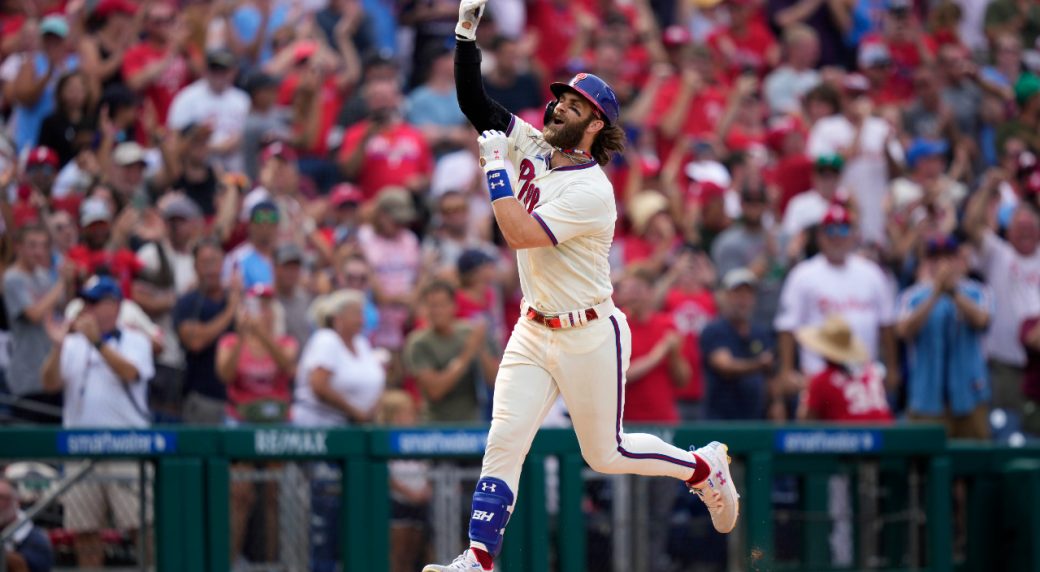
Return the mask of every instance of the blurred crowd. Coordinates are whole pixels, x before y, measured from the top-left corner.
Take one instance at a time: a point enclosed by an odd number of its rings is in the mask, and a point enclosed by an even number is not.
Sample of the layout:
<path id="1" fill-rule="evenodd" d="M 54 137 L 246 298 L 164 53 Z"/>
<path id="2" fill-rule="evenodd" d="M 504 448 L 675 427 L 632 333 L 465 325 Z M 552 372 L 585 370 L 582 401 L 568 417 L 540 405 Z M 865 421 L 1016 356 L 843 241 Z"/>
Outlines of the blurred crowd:
<path id="1" fill-rule="evenodd" d="M 137 427 L 152 423 L 341 425 L 377 422 L 487 422 L 498 360 L 519 312 L 515 258 L 496 231 L 476 153 L 476 135 L 457 107 L 453 74 L 455 0 L 25 0 L 1 3 L 0 14 L 0 195 L 3 283 L 0 407 L 15 422 Z M 621 102 L 629 149 L 607 166 L 620 209 L 612 260 L 616 302 L 628 315 L 634 336 L 624 418 L 631 423 L 737 419 L 918 420 L 943 422 L 953 437 L 989 439 L 994 432 L 1020 440 L 1040 429 L 1040 3 L 1021 0 L 492 0 L 478 32 L 487 92 L 512 112 L 539 127 L 551 82 L 585 70 L 611 83 Z M 418 485 L 397 490 L 406 500 L 429 492 Z M 551 423 L 567 423 L 563 406 L 551 413 Z"/>
<path id="2" fill-rule="evenodd" d="M 516 318 L 520 295 L 513 256 L 497 233 L 477 163 L 475 135 L 458 108 L 453 77 L 455 2 L 436 0 L 226 0 L 218 1 L 40 0 L 5 3 L 0 18 L 0 182 L 3 218 L 4 380 L 7 415 L 19 421 L 142 426 L 153 422 L 342 424 L 373 422 L 386 389 L 404 390 L 416 401 L 419 422 L 487 421 L 497 364 Z M 628 313 L 635 333 L 625 416 L 631 423 L 711 419 L 920 419 L 945 421 L 952 435 L 986 439 L 995 428 L 1029 432 L 1040 422 L 1040 218 L 1040 138 L 1040 8 L 1029 1 L 879 0 L 495 0 L 479 30 L 487 92 L 514 113 L 540 126 L 549 81 L 587 70 L 609 81 L 621 100 L 629 149 L 607 166 L 620 208 L 612 261 L 616 302 Z"/>

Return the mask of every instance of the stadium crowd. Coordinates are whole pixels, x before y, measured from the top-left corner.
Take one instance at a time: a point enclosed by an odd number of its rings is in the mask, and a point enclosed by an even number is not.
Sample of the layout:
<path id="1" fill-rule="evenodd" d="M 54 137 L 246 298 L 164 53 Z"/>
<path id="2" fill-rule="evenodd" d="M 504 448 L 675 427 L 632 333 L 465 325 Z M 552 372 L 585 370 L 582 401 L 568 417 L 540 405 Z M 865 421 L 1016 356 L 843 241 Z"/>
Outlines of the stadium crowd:
<path id="1" fill-rule="evenodd" d="M 476 155 L 476 135 L 457 107 L 453 76 L 455 0 L 27 0 L 1 4 L 0 43 L 0 210 L 3 216 L 2 406 L 13 422 L 139 427 L 152 423 L 333 425 L 404 421 L 424 423 L 488 421 L 495 373 L 520 305 L 514 257 L 497 232 Z M 550 82 L 584 71 L 603 77 L 618 92 L 629 149 L 607 167 L 620 208 L 612 260 L 616 303 L 627 312 L 634 337 L 624 419 L 630 423 L 744 419 L 939 420 L 954 437 L 988 439 L 994 430 L 1021 438 L 1040 429 L 1040 4 L 1023 0 L 492 0 L 478 33 L 488 93 L 520 118 L 540 127 Z M 400 498 L 420 501 L 428 489 L 399 488 Z M 562 406 L 551 419 L 566 423 Z"/>

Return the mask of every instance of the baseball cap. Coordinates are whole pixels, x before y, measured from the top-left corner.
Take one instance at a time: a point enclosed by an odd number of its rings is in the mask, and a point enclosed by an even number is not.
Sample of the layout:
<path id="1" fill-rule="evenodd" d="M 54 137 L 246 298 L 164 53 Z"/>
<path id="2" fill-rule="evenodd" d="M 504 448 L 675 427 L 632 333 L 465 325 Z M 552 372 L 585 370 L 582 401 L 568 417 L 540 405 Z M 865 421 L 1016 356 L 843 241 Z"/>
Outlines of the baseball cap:
<path id="1" fill-rule="evenodd" d="M 908 165 L 912 168 L 923 158 L 944 155 L 949 151 L 949 144 L 944 140 L 934 140 L 922 138 L 917 138 L 912 141 L 906 153 L 906 160 Z"/>
<path id="2" fill-rule="evenodd" d="M 294 243 L 282 243 L 276 249 L 274 255 L 274 260 L 277 265 L 280 265 L 292 263 L 301 263 L 304 258 L 303 252 L 299 246 Z"/>
<path id="3" fill-rule="evenodd" d="M 113 152 L 113 161 L 120 166 L 127 166 L 140 163 L 146 163 L 146 157 L 144 149 L 137 143 L 132 141 L 127 141 L 116 146 Z"/>
<path id="4" fill-rule="evenodd" d="M 55 151 L 48 147 L 44 146 L 37 146 L 29 154 L 26 160 L 26 169 L 30 169 L 39 166 L 49 166 L 57 170 L 60 162 L 59 158 Z"/>
<path id="5" fill-rule="evenodd" d="M 888 48 L 885 44 L 877 42 L 869 42 L 863 44 L 860 48 L 857 60 L 860 68 L 865 69 L 887 64 L 892 63 L 891 55 Z"/>
<path id="6" fill-rule="evenodd" d="M 110 114 L 125 107 L 135 107 L 140 101 L 138 94 L 124 85 L 118 84 L 107 86 L 102 93 L 101 100 L 101 105 L 109 108 Z"/>
<path id="7" fill-rule="evenodd" d="M 753 286 L 757 285 L 758 280 L 755 274 L 747 268 L 740 267 L 731 270 L 726 273 L 722 282 L 723 287 L 727 290 L 732 290 L 741 286 Z"/>
<path id="8" fill-rule="evenodd" d="M 814 170 L 818 172 L 823 172 L 827 171 L 836 172 L 840 174 L 844 165 L 844 160 L 842 156 L 838 154 L 830 154 L 818 156 L 814 162 Z"/>
<path id="9" fill-rule="evenodd" d="M 456 263 L 458 274 L 463 275 L 469 274 L 484 265 L 493 263 L 495 259 L 485 252 L 478 249 L 467 249 L 459 257 Z"/>
<path id="10" fill-rule="evenodd" d="M 683 46 L 688 44 L 692 41 L 692 37 L 688 29 L 679 25 L 671 25 L 665 29 L 662 35 L 662 39 L 664 46 L 669 48 Z"/>
<path id="11" fill-rule="evenodd" d="M 108 276 L 99 276 L 95 275 L 86 281 L 80 292 L 80 297 L 89 303 L 95 303 L 105 299 L 113 299 L 121 302 L 123 297 L 121 288 L 116 280 Z"/>
<path id="12" fill-rule="evenodd" d="M 341 183 L 332 188 L 329 198 L 329 203 L 333 208 L 337 208 L 346 204 L 360 204 L 363 200 L 363 195 L 356 187 L 348 183 Z"/>
<path id="13" fill-rule="evenodd" d="M 869 80 L 861 74 L 855 73 L 845 75 L 842 82 L 842 86 L 846 92 L 855 93 L 864 93 L 870 91 L 871 86 Z"/>
<path id="14" fill-rule="evenodd" d="M 229 69 L 235 66 L 235 57 L 231 51 L 224 49 L 215 49 L 206 53 L 206 63 L 208 68 L 215 69 Z"/>
<path id="15" fill-rule="evenodd" d="M 825 213 L 821 223 L 823 227 L 831 226 L 852 225 L 851 215 L 845 206 L 838 204 L 831 204 Z"/>
<path id="16" fill-rule="evenodd" d="M 278 222 L 280 218 L 278 208 L 276 204 L 269 200 L 264 200 L 255 204 L 250 210 L 250 222 Z"/>
<path id="17" fill-rule="evenodd" d="M 800 120 L 795 116 L 789 116 L 778 117 L 778 118 L 770 122 L 767 130 L 766 141 L 767 146 L 776 153 L 780 153 L 784 145 L 787 135 L 797 132 L 804 132 L 803 126 Z"/>
<path id="18" fill-rule="evenodd" d="M 753 203 L 768 203 L 768 195 L 765 186 L 760 184 L 745 184 L 740 192 L 740 196 L 741 200 Z"/>
<path id="19" fill-rule="evenodd" d="M 246 292 L 247 297 L 258 298 L 272 298 L 276 295 L 274 289 L 271 285 L 263 283 L 257 283 L 248 288 Z"/>
<path id="20" fill-rule="evenodd" d="M 293 162 L 297 161 L 298 155 L 292 147 L 281 141 L 275 141 L 264 147 L 261 153 L 261 163 L 265 163 L 272 158 L 278 158 L 287 162 Z"/>
<path id="21" fill-rule="evenodd" d="M 98 222 L 111 222 L 112 214 L 108 206 L 102 199 L 96 198 L 90 198 L 82 202 L 80 209 L 80 224 L 82 228 Z"/>
<path id="22" fill-rule="evenodd" d="M 261 72 L 255 72 L 247 76 L 243 82 L 243 86 L 245 91 L 250 94 L 254 94 L 259 90 L 275 87 L 279 85 L 278 79 L 268 74 Z"/>
<path id="23" fill-rule="evenodd" d="M 318 51 L 318 44 L 312 40 L 305 40 L 299 42 L 294 46 L 292 56 L 293 62 L 297 64 L 308 59 Z"/>
<path id="24" fill-rule="evenodd" d="M 392 187 L 382 190 L 376 200 L 376 209 L 389 215 L 400 224 L 408 224 L 414 221 L 417 214 L 410 194 L 407 190 L 399 188 Z"/>
<path id="25" fill-rule="evenodd" d="M 102 19 L 118 13 L 129 15 L 134 15 L 137 11 L 137 6 L 128 0 L 101 0 L 96 6 L 91 15 L 96 18 Z"/>
<path id="26" fill-rule="evenodd" d="M 163 219 L 181 218 L 188 220 L 192 220 L 200 218 L 202 214 L 201 210 L 197 204 L 187 196 L 179 195 L 169 199 L 161 209 Z"/>
<path id="27" fill-rule="evenodd" d="M 41 35 L 54 35 L 65 39 L 69 33 L 69 26 L 67 21 L 64 17 L 57 15 L 50 15 L 43 18 L 39 25 L 39 31 Z"/>

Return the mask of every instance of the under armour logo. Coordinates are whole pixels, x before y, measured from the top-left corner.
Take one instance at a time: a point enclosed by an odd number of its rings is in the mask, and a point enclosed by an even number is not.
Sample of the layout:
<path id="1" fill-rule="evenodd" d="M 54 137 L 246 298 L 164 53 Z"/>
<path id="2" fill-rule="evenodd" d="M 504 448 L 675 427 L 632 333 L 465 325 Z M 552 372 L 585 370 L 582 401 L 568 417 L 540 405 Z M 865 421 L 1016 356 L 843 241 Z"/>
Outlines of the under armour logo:
<path id="1" fill-rule="evenodd" d="M 506 182 L 502 181 L 491 181 L 489 185 L 490 188 L 493 189 L 500 187 L 504 187 Z"/>
<path id="2" fill-rule="evenodd" d="M 496 492 L 496 487 L 497 485 L 492 483 L 488 483 L 484 482 L 486 483 L 482 483 L 481 490 L 486 492 L 490 489 L 492 493 Z"/>
<path id="3" fill-rule="evenodd" d="M 716 472 L 716 477 L 720 486 L 725 486 L 726 482 L 726 480 L 723 475 L 721 471 Z"/>

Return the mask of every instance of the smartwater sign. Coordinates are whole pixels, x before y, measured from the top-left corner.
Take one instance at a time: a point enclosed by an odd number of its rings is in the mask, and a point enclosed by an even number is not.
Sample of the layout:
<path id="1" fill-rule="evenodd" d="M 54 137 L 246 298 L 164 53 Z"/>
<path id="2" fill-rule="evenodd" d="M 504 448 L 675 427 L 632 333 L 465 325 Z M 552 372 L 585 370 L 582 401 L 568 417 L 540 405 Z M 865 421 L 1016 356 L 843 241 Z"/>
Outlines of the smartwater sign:
<path id="1" fill-rule="evenodd" d="M 431 431 L 395 431 L 390 434 L 390 449 L 393 454 L 413 455 L 478 455 L 483 453 L 485 449 L 488 435 L 486 430 L 433 430 Z"/>
<path id="2" fill-rule="evenodd" d="M 257 430 L 254 434 L 254 449 L 257 454 L 266 455 L 323 455 L 328 453 L 328 435 L 327 431 L 285 430 Z"/>
<path id="3" fill-rule="evenodd" d="M 871 430 L 850 430 L 781 430 L 776 433 L 775 448 L 778 452 L 789 453 L 861 453 L 881 451 L 883 438 L 881 431 Z"/>
<path id="4" fill-rule="evenodd" d="M 71 455 L 136 455 L 169 454 L 177 451 L 177 433 L 156 431 L 83 430 L 81 431 L 64 431 L 59 433 L 57 447 L 60 454 Z"/>

